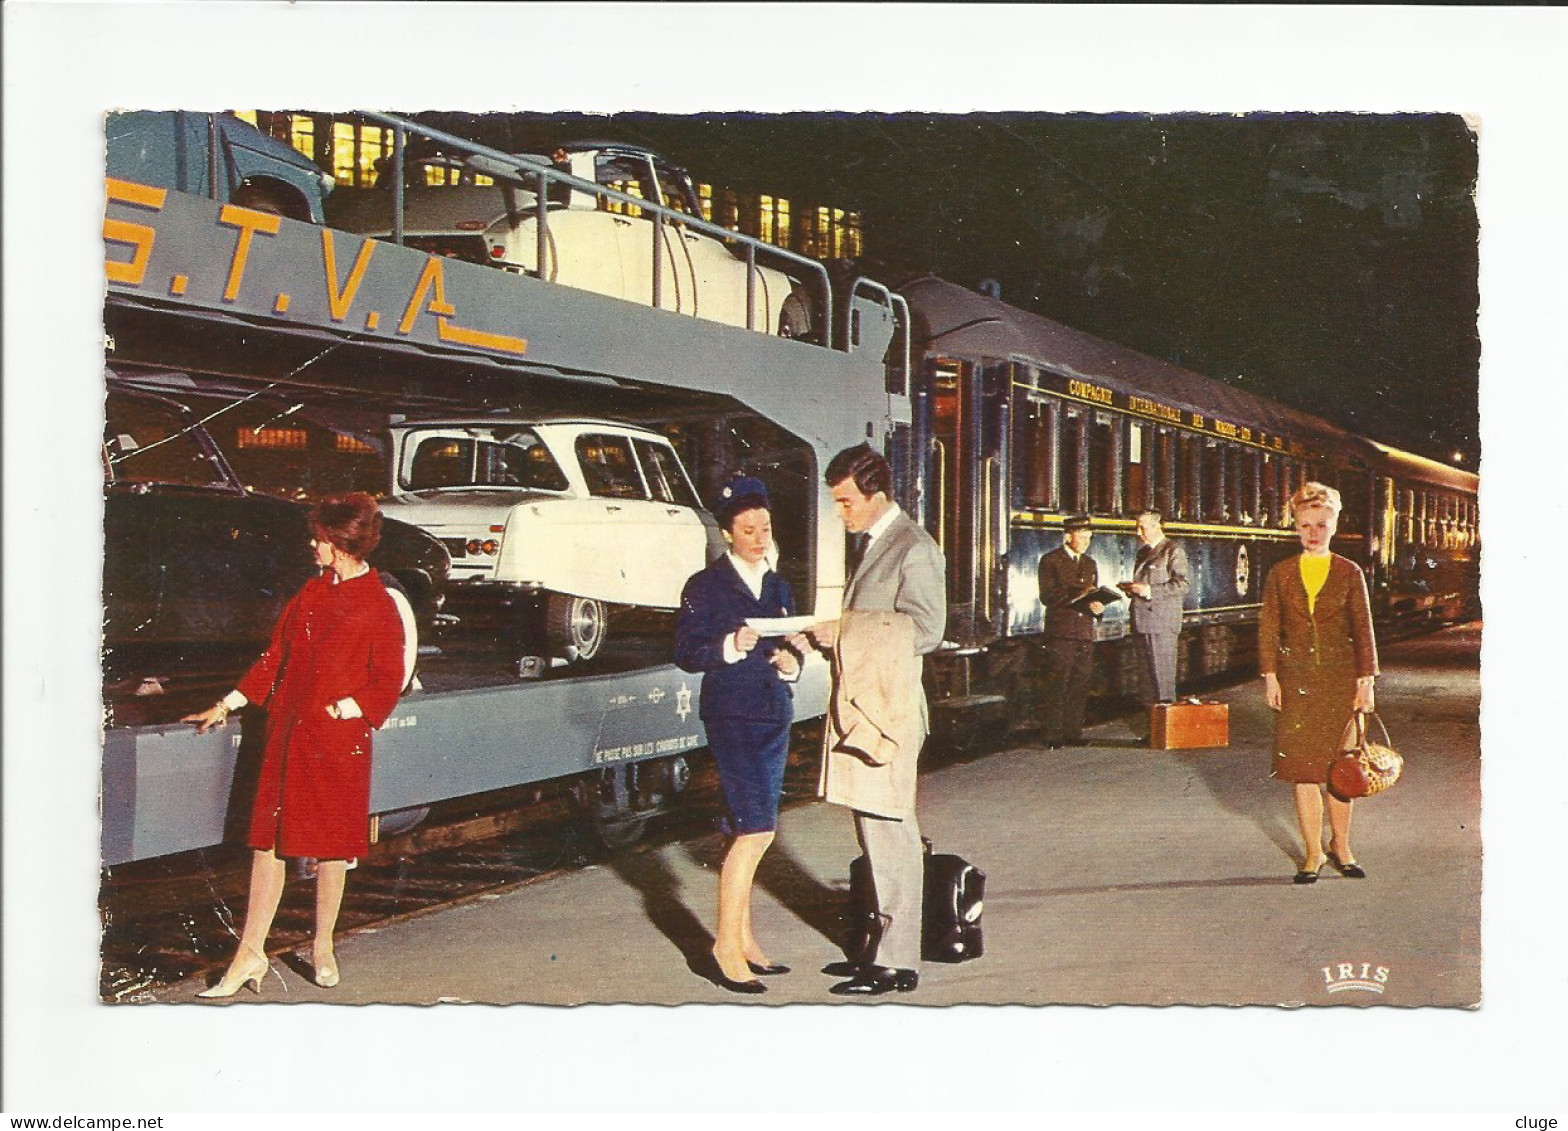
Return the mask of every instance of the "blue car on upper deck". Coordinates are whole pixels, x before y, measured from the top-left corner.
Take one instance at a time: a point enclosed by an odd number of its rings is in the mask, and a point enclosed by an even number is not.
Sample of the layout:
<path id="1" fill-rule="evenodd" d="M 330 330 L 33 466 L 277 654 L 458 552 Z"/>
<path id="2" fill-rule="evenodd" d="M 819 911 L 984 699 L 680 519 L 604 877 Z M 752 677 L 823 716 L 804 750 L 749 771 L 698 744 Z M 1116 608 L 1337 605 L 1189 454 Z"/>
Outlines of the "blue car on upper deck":
<path id="1" fill-rule="evenodd" d="M 324 199 L 334 186 L 333 178 L 296 150 L 231 114 L 141 110 L 109 113 L 106 118 L 106 171 L 113 178 L 189 193 L 318 224 L 324 223 Z"/>

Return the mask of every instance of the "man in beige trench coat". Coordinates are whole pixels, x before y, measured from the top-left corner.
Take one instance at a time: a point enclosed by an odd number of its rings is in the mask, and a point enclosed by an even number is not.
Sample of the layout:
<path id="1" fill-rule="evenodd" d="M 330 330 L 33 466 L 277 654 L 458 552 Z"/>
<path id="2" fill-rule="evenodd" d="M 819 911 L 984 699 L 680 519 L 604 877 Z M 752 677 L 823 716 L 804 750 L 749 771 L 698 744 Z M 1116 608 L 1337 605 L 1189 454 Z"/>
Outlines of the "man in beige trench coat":
<path id="1" fill-rule="evenodd" d="M 849 533 L 867 538 L 846 582 L 841 619 L 812 627 L 808 633 L 819 646 L 832 649 L 833 689 L 826 726 L 821 796 L 853 809 L 857 835 L 869 867 L 881 929 L 874 954 L 829 992 L 842 995 L 876 995 L 914 990 L 918 984 L 922 912 L 924 853 L 915 809 L 917 759 L 930 725 L 922 680 L 923 656 L 939 646 L 946 623 L 945 560 L 933 539 L 892 501 L 892 469 L 881 455 L 865 444 L 840 452 L 829 464 L 824 476 L 839 515 Z"/>

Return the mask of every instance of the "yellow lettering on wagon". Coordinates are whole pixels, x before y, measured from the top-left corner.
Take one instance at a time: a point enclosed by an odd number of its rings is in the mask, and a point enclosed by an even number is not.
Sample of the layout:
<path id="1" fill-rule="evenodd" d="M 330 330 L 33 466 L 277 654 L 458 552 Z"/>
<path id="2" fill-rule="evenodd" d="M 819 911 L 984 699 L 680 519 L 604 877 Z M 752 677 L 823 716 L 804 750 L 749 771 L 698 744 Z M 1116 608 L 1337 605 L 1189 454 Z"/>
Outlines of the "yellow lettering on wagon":
<path id="1" fill-rule="evenodd" d="M 398 334 L 409 334 L 424 302 L 426 294 L 433 290 L 433 296 L 428 306 L 429 311 L 439 317 L 455 315 L 455 309 L 445 302 L 442 260 L 428 257 L 425 266 L 415 286 L 413 294 L 398 327 Z"/>
<path id="2" fill-rule="evenodd" d="M 155 238 L 155 230 L 148 226 L 105 217 L 102 227 L 102 238 L 108 242 L 130 244 L 135 250 L 129 263 L 105 259 L 105 271 L 108 282 L 139 286 L 143 280 Z M 113 178 L 106 178 L 106 201 L 133 205 L 159 212 L 164 206 L 168 191 Z"/>
<path id="3" fill-rule="evenodd" d="M 321 229 L 330 316 L 335 321 L 341 322 L 345 319 L 365 273 L 374 250 L 374 241 L 367 239 L 363 241 L 347 279 L 340 291 L 338 287 L 334 235 L 331 229 Z"/>
<path id="4" fill-rule="evenodd" d="M 1080 397 L 1099 403 L 1107 405 L 1113 404 L 1113 393 L 1111 389 L 1099 386 L 1077 379 L 1071 379 L 1068 383 L 1068 389 L 1069 395 Z"/>
<path id="5" fill-rule="evenodd" d="M 225 203 L 219 212 L 219 222 L 239 229 L 240 233 L 236 246 L 223 296 L 224 301 L 233 302 L 237 297 L 239 288 L 247 263 L 253 237 L 256 232 L 274 236 L 279 232 L 279 216 Z"/>
<path id="6" fill-rule="evenodd" d="M 461 327 L 449 321 L 456 313 L 455 308 L 445 300 L 443 260 L 431 257 L 427 260 L 398 328 L 400 335 L 409 333 L 418 315 L 426 309 L 438 318 L 437 336 L 442 341 L 462 345 L 504 351 L 521 355 L 526 351 L 527 341 L 522 338 Z M 426 300 L 427 293 L 431 296 L 427 305 Z"/>

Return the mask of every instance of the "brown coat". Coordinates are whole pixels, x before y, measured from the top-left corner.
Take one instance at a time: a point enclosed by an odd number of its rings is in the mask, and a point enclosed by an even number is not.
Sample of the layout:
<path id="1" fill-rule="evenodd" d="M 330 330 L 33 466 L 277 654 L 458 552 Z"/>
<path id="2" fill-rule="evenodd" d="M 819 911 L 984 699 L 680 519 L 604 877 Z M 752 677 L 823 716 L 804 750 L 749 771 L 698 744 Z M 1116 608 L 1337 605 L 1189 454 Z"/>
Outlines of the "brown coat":
<path id="1" fill-rule="evenodd" d="M 1322 783 L 1351 719 L 1358 677 L 1377 675 L 1378 667 L 1367 588 L 1361 570 L 1349 559 L 1332 554 L 1328 576 L 1310 614 L 1300 570 L 1300 554 L 1274 565 L 1265 582 L 1259 636 L 1259 671 L 1278 675 L 1283 703 L 1277 718 L 1270 776 L 1294 783 Z"/>
<path id="2" fill-rule="evenodd" d="M 825 753 L 818 791 L 826 800 L 876 815 L 904 819 L 914 814 L 917 762 L 927 728 L 925 700 L 911 697 L 908 688 L 920 685 L 922 661 L 915 649 L 915 623 L 909 615 L 892 611 L 850 611 L 842 614 L 833 660 L 835 690 L 825 728 Z"/>

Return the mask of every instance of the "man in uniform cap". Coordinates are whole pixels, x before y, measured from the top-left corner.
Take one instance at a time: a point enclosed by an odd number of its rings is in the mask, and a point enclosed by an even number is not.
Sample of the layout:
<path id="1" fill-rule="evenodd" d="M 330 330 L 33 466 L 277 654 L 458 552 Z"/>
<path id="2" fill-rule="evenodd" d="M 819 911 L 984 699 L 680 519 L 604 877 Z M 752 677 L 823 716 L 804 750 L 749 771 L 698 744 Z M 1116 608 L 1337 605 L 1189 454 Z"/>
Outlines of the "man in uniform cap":
<path id="1" fill-rule="evenodd" d="M 1097 562 L 1086 554 L 1092 537 L 1092 524 L 1087 515 L 1074 515 L 1065 520 L 1063 545 L 1042 557 L 1038 572 L 1040 599 L 1045 610 L 1045 694 L 1044 741 L 1051 750 L 1081 744 L 1084 709 L 1093 667 L 1094 623 L 1104 609 L 1102 602 L 1081 600 L 1099 586 Z"/>

